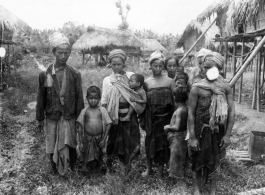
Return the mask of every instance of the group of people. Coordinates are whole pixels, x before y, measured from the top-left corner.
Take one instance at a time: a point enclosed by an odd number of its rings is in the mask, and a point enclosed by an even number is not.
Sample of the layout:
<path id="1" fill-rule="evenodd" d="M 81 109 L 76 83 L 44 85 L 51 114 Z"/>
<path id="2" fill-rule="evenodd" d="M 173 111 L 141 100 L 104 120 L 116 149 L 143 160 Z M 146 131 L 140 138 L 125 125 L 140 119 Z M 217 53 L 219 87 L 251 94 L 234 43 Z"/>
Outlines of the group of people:
<path id="1" fill-rule="evenodd" d="M 184 179 L 184 164 L 187 154 L 191 156 L 194 175 L 194 186 L 195 194 L 200 194 L 200 186 L 210 179 L 211 183 L 211 194 L 215 194 L 216 186 L 216 177 L 219 171 L 220 161 L 225 156 L 225 150 L 230 142 L 230 136 L 234 121 L 234 108 L 230 84 L 218 73 L 222 71 L 224 61 L 220 53 L 200 51 L 199 56 L 203 53 L 202 57 L 199 61 L 199 71 L 193 71 L 191 80 L 184 71 L 184 67 L 180 66 L 177 59 L 173 57 L 165 58 L 161 51 L 156 51 L 150 55 L 149 63 L 152 74 L 146 80 L 141 74 L 125 71 L 126 53 L 120 49 L 112 50 L 109 54 L 108 59 L 113 72 L 103 80 L 102 93 L 99 86 L 88 86 L 86 93 L 87 104 L 84 108 L 81 74 L 75 69 L 67 64 L 71 49 L 68 38 L 57 31 L 49 37 L 55 59 L 55 63 L 49 66 L 45 72 L 41 72 L 39 76 L 39 85 L 36 110 L 36 118 L 39 122 L 40 129 L 44 128 L 44 121 L 46 121 L 45 127 L 46 141 L 46 152 L 49 156 L 52 170 L 62 175 L 66 174 L 70 170 L 75 170 L 77 155 L 82 162 L 81 171 L 98 170 L 102 167 L 104 150 L 107 156 L 107 166 L 110 170 L 116 157 L 125 167 L 125 174 L 129 174 L 132 162 L 140 153 L 140 127 L 146 132 L 145 142 L 146 160 L 146 171 L 141 174 L 145 177 L 152 174 L 152 167 L 154 163 L 158 165 L 158 176 L 162 178 L 165 165 L 169 163 L 169 178 Z"/>

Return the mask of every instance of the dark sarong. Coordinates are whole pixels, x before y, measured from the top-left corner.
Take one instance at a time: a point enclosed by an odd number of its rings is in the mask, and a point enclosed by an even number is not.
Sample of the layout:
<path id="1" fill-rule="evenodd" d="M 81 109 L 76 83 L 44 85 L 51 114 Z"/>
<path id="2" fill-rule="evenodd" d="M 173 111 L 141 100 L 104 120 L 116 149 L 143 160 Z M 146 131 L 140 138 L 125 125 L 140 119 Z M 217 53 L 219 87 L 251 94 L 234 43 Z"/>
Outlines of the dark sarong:
<path id="1" fill-rule="evenodd" d="M 137 115 L 134 111 L 133 113 L 130 120 L 131 121 L 119 121 L 117 125 L 112 125 L 111 129 L 110 129 L 107 147 L 107 155 L 110 157 L 114 156 L 118 156 L 121 162 L 125 165 L 129 164 L 136 157 L 140 154 L 140 133 Z M 119 103 L 119 109 L 129 108 L 129 104 Z M 119 113 L 119 117 L 125 117 L 127 113 Z"/>
<path id="2" fill-rule="evenodd" d="M 208 177 L 212 174 L 218 172 L 218 168 L 220 167 L 220 163 L 221 159 L 225 157 L 225 150 L 221 150 L 220 143 L 222 138 L 225 134 L 225 128 L 223 125 L 219 125 L 219 129 L 213 131 L 209 126 L 210 115 L 209 110 L 211 103 L 211 95 L 203 96 L 199 97 L 196 111 L 195 128 L 195 135 L 199 142 L 201 150 L 197 152 L 192 151 L 192 167 L 193 171 L 197 171 L 202 170 L 202 181 L 204 185 L 207 181 Z"/>
<path id="3" fill-rule="evenodd" d="M 147 92 L 147 103 L 146 107 L 144 123 L 143 125 L 146 132 L 145 146 L 146 150 L 146 158 L 153 159 L 155 163 L 164 164 L 168 162 L 170 153 L 169 148 L 169 144 L 167 139 L 167 135 L 164 130 L 164 126 L 169 124 L 173 113 L 173 103 L 171 90 L 168 88 L 162 87 L 164 88 L 156 88 L 152 89 Z"/>

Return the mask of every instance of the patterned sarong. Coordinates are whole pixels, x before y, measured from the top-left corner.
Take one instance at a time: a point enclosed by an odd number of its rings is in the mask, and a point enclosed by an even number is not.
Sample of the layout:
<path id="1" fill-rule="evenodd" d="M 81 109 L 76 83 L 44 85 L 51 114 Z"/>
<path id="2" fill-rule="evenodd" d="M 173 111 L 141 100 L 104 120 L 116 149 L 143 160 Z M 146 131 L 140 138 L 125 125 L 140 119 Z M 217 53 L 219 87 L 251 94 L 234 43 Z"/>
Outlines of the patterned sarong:
<path id="1" fill-rule="evenodd" d="M 219 125 L 217 130 L 212 131 L 209 125 L 210 117 L 210 107 L 212 100 L 212 95 L 207 96 L 202 96 L 198 98 L 198 102 L 196 111 L 195 128 L 195 135 L 199 142 L 201 150 L 196 152 L 192 150 L 192 167 L 193 171 L 197 171 L 202 170 L 202 184 L 205 184 L 207 182 L 208 178 L 212 174 L 217 173 L 219 169 L 221 160 L 225 155 L 226 150 L 221 150 L 220 146 L 220 142 L 222 138 L 225 134 L 225 128 L 223 125 Z"/>
<path id="2" fill-rule="evenodd" d="M 173 103 L 171 89 L 163 87 L 159 88 L 150 89 L 147 93 L 147 102 L 145 114 L 144 113 L 145 118 L 142 125 L 146 133 L 145 145 L 147 158 L 153 159 L 155 163 L 164 164 L 168 162 L 169 158 L 169 145 L 167 139 L 167 135 L 164 130 L 164 126 L 169 124 L 173 113 Z"/>
<path id="3" fill-rule="evenodd" d="M 131 117 L 130 121 L 119 121 L 118 124 L 112 126 L 110 130 L 109 135 L 107 147 L 107 155 L 110 157 L 117 156 L 124 165 L 126 165 L 129 163 L 136 157 L 140 154 L 140 133 L 139 126 L 137 118 L 137 114 L 134 112 Z M 129 108 L 129 104 L 119 102 L 119 110 L 127 109 Z M 124 117 L 128 113 L 119 113 L 119 117 Z"/>

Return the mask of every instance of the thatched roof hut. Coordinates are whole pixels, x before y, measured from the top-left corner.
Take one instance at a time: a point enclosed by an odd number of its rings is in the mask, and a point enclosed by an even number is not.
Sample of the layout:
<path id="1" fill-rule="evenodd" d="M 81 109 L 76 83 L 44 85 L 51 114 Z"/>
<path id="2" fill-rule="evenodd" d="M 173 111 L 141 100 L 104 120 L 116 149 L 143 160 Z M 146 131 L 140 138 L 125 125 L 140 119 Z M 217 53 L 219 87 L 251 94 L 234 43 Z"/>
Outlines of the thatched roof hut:
<path id="1" fill-rule="evenodd" d="M 209 21 L 205 21 L 202 25 L 200 22 L 194 20 L 190 22 L 184 31 L 177 44 L 177 46 L 178 48 L 183 47 L 184 51 L 187 51 L 193 44 L 202 33 L 209 27 L 210 23 Z M 220 32 L 217 26 L 214 24 L 206 33 L 200 40 L 194 48 L 191 54 L 195 52 L 200 50 L 202 48 L 206 48 L 213 49 L 217 47 L 217 45 L 213 40 L 216 34 L 220 34 Z"/>
<path id="2" fill-rule="evenodd" d="M 211 5 L 202 13 L 198 16 L 197 20 L 201 22 L 216 14 L 217 16 L 217 20 L 216 25 L 220 28 L 222 36 L 228 36 L 240 33 L 247 32 L 251 32 L 263 29 L 265 28 L 265 4 L 264 0 L 219 0 L 219 1 Z M 243 27 L 240 31 L 240 24 Z"/>
<path id="3" fill-rule="evenodd" d="M 150 56 L 152 52 L 157 51 L 155 50 L 159 50 L 163 52 L 167 51 L 165 47 L 158 41 L 155 39 L 144 39 L 140 40 L 142 41 L 144 45 L 141 49 L 142 55 L 145 56 Z"/>
<path id="4" fill-rule="evenodd" d="M 30 27 L 23 21 L 16 16 L 0 5 L 0 28 L 5 30 L 6 29 L 13 31 L 18 30 L 25 30 Z"/>
<path id="5" fill-rule="evenodd" d="M 113 30 L 105 28 L 95 27 L 89 27 L 86 33 L 81 36 L 73 45 L 73 49 L 87 51 L 88 53 L 103 54 L 108 54 L 112 49 L 119 48 L 125 50 L 126 53 L 133 55 L 140 55 L 140 49 L 143 45 L 143 43 L 134 35 L 130 32 L 125 30 Z"/>

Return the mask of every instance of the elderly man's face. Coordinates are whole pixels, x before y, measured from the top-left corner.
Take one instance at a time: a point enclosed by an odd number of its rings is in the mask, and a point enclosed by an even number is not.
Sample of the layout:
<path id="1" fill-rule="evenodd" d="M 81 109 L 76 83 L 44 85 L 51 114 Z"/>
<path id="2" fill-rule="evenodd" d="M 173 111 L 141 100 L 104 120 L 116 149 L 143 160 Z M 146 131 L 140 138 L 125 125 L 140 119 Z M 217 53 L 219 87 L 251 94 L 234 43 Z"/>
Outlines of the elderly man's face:
<path id="1" fill-rule="evenodd" d="M 63 65 L 66 64 L 67 61 L 70 55 L 71 51 L 70 46 L 67 44 L 61 44 L 63 45 L 59 45 L 54 52 L 54 56 L 56 57 L 56 63 Z"/>

